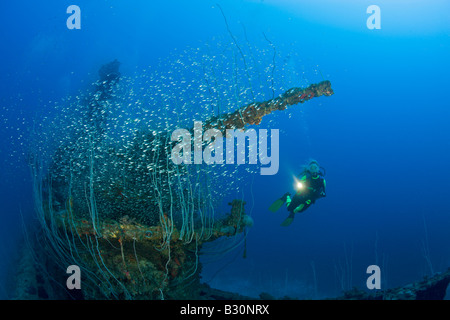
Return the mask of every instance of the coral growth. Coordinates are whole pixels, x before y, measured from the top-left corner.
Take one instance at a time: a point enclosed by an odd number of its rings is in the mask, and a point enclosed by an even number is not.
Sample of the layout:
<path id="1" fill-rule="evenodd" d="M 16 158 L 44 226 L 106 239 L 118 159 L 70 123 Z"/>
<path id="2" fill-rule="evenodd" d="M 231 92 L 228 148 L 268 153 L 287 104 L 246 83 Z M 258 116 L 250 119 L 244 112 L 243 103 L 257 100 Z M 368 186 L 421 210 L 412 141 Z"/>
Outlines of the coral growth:
<path id="1" fill-rule="evenodd" d="M 126 216 L 118 221 L 107 220 L 98 225 L 96 229 L 86 220 L 75 218 L 71 211 L 59 213 L 56 222 L 58 233 L 72 239 L 69 250 L 77 252 L 77 260 L 88 273 L 91 280 L 100 279 L 97 286 L 89 286 L 83 290 L 84 299 L 97 299 L 102 297 L 124 299 L 159 299 L 163 297 L 167 299 L 191 299 L 199 296 L 201 266 L 199 262 L 199 255 L 203 243 L 212 241 L 225 236 L 234 236 L 252 224 L 252 219 L 245 214 L 244 209 L 245 201 L 235 200 L 230 203 L 231 207 L 231 213 L 218 221 L 210 228 L 200 228 L 194 232 L 190 241 L 180 239 L 180 231 L 175 227 L 167 240 L 166 231 L 160 226 L 148 226 L 141 224 Z M 208 237 L 200 236 L 209 233 Z M 72 230 L 69 235 L 66 230 Z"/>

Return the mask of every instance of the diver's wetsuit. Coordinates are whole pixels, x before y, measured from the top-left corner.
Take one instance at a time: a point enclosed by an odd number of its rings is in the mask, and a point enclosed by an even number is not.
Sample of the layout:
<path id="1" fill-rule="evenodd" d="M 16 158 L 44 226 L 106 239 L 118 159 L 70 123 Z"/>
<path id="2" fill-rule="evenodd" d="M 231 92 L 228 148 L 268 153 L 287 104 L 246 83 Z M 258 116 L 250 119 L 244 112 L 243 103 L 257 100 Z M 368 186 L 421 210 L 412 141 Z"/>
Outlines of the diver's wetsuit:
<path id="1" fill-rule="evenodd" d="M 293 197 L 287 196 L 286 203 L 287 208 L 290 213 L 290 216 L 292 216 L 296 213 L 301 212 L 305 210 L 318 199 L 326 196 L 325 190 L 326 184 L 325 179 L 320 174 L 315 178 L 308 172 L 302 174 L 300 181 L 304 186 L 303 188 L 296 193 Z M 294 209 L 296 211 L 294 214 Z"/>

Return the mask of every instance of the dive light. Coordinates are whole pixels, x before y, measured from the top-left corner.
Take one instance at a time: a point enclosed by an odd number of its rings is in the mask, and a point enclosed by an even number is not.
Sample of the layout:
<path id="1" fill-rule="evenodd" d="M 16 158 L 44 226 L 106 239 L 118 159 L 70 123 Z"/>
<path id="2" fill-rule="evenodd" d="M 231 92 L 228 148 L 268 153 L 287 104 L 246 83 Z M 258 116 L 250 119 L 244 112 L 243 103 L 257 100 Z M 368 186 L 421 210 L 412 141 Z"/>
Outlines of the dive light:
<path id="1" fill-rule="evenodd" d="M 305 184 L 296 177 L 294 175 L 294 188 L 298 191 L 299 191 L 305 188 Z"/>

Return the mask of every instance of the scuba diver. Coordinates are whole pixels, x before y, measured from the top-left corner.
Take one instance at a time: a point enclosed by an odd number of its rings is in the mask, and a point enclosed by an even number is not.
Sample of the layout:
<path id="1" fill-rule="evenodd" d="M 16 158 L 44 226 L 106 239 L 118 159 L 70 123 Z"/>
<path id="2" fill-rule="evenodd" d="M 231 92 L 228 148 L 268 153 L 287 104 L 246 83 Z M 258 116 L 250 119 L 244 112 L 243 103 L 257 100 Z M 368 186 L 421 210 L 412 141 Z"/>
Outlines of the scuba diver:
<path id="1" fill-rule="evenodd" d="M 292 223 L 296 213 L 303 212 L 313 204 L 318 199 L 326 196 L 325 187 L 326 189 L 326 183 L 324 177 L 325 171 L 316 160 L 311 160 L 308 165 L 304 166 L 303 171 L 295 178 L 296 186 L 296 194 L 291 199 L 291 195 L 289 192 L 285 194 L 279 199 L 274 202 L 269 208 L 270 211 L 275 212 L 279 210 L 285 203 L 290 215 L 282 222 L 281 226 L 288 226 Z"/>

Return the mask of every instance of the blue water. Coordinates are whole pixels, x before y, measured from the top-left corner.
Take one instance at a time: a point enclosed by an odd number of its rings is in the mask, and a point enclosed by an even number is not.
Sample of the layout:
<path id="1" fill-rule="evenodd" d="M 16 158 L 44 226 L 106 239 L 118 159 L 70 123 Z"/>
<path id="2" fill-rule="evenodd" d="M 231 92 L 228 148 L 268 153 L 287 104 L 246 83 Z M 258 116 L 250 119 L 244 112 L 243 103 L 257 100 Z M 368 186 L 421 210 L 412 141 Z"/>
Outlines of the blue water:
<path id="1" fill-rule="evenodd" d="M 274 44 L 281 58 L 294 51 L 291 67 L 304 71 L 309 83 L 330 79 L 335 95 L 310 100 L 297 109 L 268 116 L 272 127 L 280 129 L 280 168 L 278 174 L 271 176 L 254 175 L 252 183 L 245 188 L 246 210 L 255 219 L 246 241 L 247 258 L 242 258 L 242 246 L 220 260 L 204 264 L 203 277 L 214 287 L 255 296 L 264 291 L 276 296 L 288 295 L 304 298 L 320 298 L 338 295 L 343 286 L 365 288 L 367 265 L 378 264 L 383 270 L 383 288 L 400 286 L 432 273 L 423 251 L 425 245 L 434 271 L 443 271 L 450 266 L 450 212 L 448 179 L 450 175 L 450 105 L 448 101 L 450 40 L 449 3 L 445 1 L 376 1 L 381 10 L 381 30 L 368 30 L 366 9 L 373 1 L 348 1 L 344 4 L 323 0 L 313 2 L 280 0 L 244 1 L 218 1 L 226 16 L 230 29 L 241 44 L 245 43 L 244 29 L 251 46 L 271 49 L 264 35 Z M 114 58 L 122 62 L 121 74 L 133 74 L 189 47 L 198 47 L 218 36 L 231 42 L 223 17 L 215 1 L 95 1 L 48 1 L 43 2 L 3 1 L 0 5 L 0 41 L 2 45 L 2 58 L 0 62 L 0 198 L 1 208 L 0 239 L 0 298 L 10 298 L 8 284 L 23 232 L 22 221 L 33 221 L 31 180 L 26 158 L 32 135 L 33 123 L 45 117 L 54 102 L 75 94 L 96 79 L 98 67 Z M 288 214 L 284 209 L 275 214 L 267 210 L 271 203 L 286 192 L 292 192 L 293 176 L 310 157 L 316 159 L 326 168 L 327 197 L 319 200 L 288 228 L 278 226 Z M 77 4 L 83 13 L 81 30 L 68 30 L 66 7 Z M 344 284 L 340 283 L 337 270 L 349 271 Z M 261 128 L 270 123 L 264 118 Z"/>

